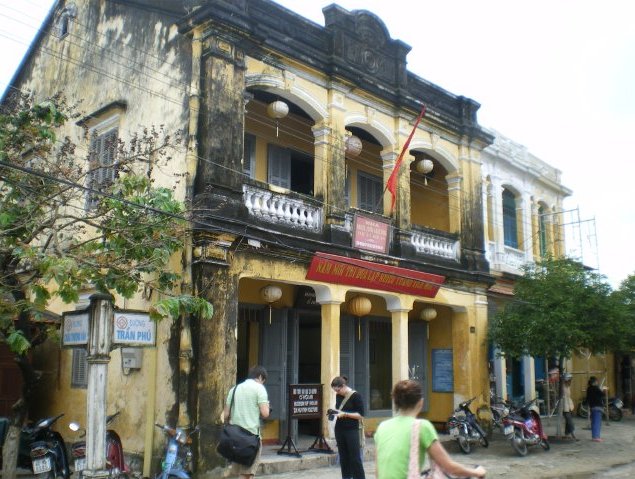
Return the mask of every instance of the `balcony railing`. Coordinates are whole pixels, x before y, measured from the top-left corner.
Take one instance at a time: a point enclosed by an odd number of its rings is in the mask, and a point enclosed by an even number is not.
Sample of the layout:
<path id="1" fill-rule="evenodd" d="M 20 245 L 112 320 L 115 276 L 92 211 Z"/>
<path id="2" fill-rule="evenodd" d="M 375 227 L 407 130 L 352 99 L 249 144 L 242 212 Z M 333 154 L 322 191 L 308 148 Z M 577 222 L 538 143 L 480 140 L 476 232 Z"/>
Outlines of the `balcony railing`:
<path id="1" fill-rule="evenodd" d="M 455 239 L 449 238 L 429 232 L 412 231 L 411 243 L 415 248 L 418 253 L 436 256 L 456 261 L 460 261 L 460 241 Z"/>
<path id="2" fill-rule="evenodd" d="M 487 246 L 486 257 L 492 270 L 503 271 L 515 274 L 522 274 L 522 268 L 528 261 L 524 251 L 508 246 L 503 246 L 501 252 L 501 248 L 497 246 L 495 242 L 489 241 Z"/>
<path id="3" fill-rule="evenodd" d="M 321 230 L 322 220 L 322 208 L 308 204 L 302 200 L 290 197 L 284 194 L 278 193 L 248 185 L 243 185 L 243 191 L 244 203 L 250 214 L 262 220 L 270 222 L 317 232 Z"/>
<path id="4" fill-rule="evenodd" d="M 527 262 L 526 257 L 524 252 L 513 247 L 505 246 L 504 251 L 504 264 L 515 269 L 520 270 L 525 263 Z"/>

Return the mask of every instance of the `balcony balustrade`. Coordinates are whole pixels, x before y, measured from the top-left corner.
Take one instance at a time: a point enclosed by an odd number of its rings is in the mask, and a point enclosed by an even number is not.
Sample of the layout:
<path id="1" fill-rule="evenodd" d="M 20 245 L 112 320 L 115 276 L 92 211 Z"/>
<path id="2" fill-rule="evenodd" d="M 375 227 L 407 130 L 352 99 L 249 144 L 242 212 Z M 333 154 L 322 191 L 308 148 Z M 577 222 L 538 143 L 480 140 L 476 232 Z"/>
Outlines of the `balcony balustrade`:
<path id="1" fill-rule="evenodd" d="M 298 228 L 315 232 L 320 232 L 322 225 L 322 208 L 309 204 L 303 200 L 291 197 L 285 194 L 279 193 L 249 185 L 243 185 L 243 193 L 244 203 L 250 215 L 262 220 L 291 227 Z"/>
<path id="2" fill-rule="evenodd" d="M 415 248 L 417 253 L 441 257 L 447 259 L 453 260 L 458 262 L 460 259 L 460 241 L 455 239 L 449 238 L 430 232 L 426 232 L 412 231 L 411 243 Z"/>

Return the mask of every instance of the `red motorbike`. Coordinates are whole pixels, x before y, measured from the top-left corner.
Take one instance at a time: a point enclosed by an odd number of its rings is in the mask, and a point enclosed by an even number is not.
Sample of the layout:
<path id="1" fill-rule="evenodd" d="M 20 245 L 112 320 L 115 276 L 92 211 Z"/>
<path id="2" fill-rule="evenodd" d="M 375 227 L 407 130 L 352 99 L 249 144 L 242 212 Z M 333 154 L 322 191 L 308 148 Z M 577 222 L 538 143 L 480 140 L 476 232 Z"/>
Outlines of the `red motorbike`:
<path id="1" fill-rule="evenodd" d="M 520 456 L 525 456 L 528 450 L 528 446 L 534 446 L 539 444 L 544 450 L 549 450 L 550 446 L 548 438 L 543 429 L 541 419 L 533 404 L 536 400 L 534 399 L 512 410 L 509 415 L 503 418 L 503 432 L 510 441 L 513 448 Z"/>
<path id="2" fill-rule="evenodd" d="M 117 478 L 126 479 L 130 476 L 130 471 L 124 460 L 124 455 L 121 438 L 114 429 L 107 429 L 106 434 L 106 466 L 110 473 L 110 478 Z M 71 446 L 71 455 L 74 461 L 74 470 L 80 478 L 83 476 L 82 472 L 86 467 L 86 442 L 84 440 L 74 442 Z M 71 422 L 68 427 L 74 431 L 82 430 L 81 437 L 85 437 L 85 432 L 77 422 Z M 118 412 L 114 414 L 107 416 L 106 421 L 107 426 L 121 413 Z"/>

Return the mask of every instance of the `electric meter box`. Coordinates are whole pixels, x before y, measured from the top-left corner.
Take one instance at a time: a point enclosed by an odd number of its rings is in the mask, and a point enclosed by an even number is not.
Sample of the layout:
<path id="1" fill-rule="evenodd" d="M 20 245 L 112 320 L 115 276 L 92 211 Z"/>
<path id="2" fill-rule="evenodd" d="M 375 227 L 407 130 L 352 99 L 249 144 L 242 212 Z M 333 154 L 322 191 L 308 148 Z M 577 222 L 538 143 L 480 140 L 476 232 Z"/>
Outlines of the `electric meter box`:
<path id="1" fill-rule="evenodd" d="M 143 352 L 142 348 L 121 348 L 122 360 L 122 367 L 128 369 L 141 369 L 142 364 Z"/>

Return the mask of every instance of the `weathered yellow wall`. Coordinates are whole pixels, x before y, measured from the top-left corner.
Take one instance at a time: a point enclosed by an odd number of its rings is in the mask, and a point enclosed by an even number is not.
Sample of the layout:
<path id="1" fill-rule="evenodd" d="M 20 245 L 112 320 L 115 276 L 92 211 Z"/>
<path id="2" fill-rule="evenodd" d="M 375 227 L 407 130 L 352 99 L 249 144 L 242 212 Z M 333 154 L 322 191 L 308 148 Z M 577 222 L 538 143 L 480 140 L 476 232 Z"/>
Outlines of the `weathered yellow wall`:
<path id="1" fill-rule="evenodd" d="M 454 393 L 441 393 L 432 391 L 432 370 L 431 353 L 433 349 L 453 349 L 452 332 L 452 322 L 449 310 L 439 308 L 437 318 L 429 322 L 429 337 L 428 364 L 428 380 L 430 403 L 429 411 L 424 416 L 429 420 L 435 422 L 445 422 L 450 415 L 453 409 L 453 399 Z M 458 365 L 454 365 L 455 370 Z"/>

